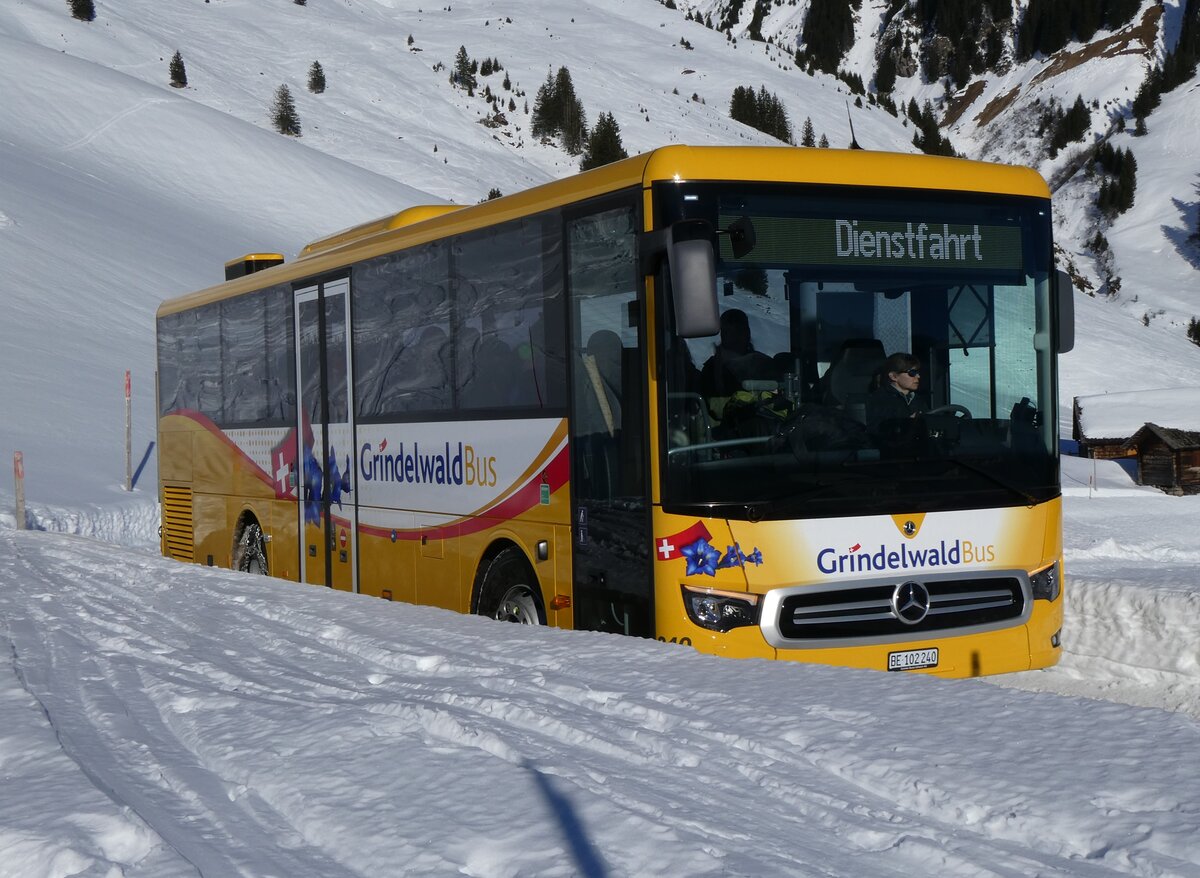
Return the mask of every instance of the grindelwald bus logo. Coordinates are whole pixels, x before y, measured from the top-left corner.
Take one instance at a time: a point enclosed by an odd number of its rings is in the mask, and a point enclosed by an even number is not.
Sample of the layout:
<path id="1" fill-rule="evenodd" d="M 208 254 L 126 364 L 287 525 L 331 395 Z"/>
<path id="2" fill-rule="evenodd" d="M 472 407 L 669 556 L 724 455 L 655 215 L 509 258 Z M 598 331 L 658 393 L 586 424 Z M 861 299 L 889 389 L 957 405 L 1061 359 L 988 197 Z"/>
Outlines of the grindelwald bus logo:
<path id="1" fill-rule="evenodd" d="M 494 487 L 498 481 L 496 456 L 483 454 L 470 444 L 445 442 L 431 447 L 415 441 L 407 445 L 403 441 L 397 444 L 395 452 L 388 452 L 388 440 L 383 438 L 377 450 L 369 443 L 363 443 L 360 450 L 359 469 L 363 482 L 373 481 L 418 484 Z"/>
<path id="2" fill-rule="evenodd" d="M 966 540 L 957 539 L 952 541 L 942 540 L 936 544 L 916 549 L 905 542 L 891 546 L 881 543 L 874 547 L 865 547 L 859 542 L 843 552 L 834 547 L 825 547 L 819 550 L 816 559 L 818 570 L 825 574 L 837 574 L 871 572 L 885 572 L 898 570 L 989 563 L 995 561 L 996 549 L 995 544 L 981 544 Z"/>

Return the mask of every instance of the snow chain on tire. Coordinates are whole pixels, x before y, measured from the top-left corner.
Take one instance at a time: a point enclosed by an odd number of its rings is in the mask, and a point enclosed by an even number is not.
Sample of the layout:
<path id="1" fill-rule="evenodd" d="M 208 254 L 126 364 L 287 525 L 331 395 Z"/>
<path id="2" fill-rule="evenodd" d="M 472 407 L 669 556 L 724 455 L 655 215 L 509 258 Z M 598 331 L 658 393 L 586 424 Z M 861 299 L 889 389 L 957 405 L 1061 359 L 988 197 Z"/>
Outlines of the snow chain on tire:
<path id="1" fill-rule="evenodd" d="M 260 527 L 257 523 L 253 522 L 246 525 L 238 542 L 236 569 L 242 572 L 255 572 L 261 575 L 266 575 L 268 570 L 267 560 L 265 555 L 263 534 Z"/>

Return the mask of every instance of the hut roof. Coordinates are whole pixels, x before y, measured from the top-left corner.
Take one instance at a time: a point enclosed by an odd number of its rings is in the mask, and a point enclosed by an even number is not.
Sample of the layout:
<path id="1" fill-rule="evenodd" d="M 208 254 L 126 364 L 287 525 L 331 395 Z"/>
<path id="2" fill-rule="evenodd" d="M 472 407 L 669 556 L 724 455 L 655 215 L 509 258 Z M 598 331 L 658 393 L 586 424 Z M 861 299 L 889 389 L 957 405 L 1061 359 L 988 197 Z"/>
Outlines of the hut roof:
<path id="1" fill-rule="evenodd" d="M 1152 434 L 1157 436 L 1173 451 L 1200 449 L 1200 431 L 1193 431 L 1162 427 L 1154 423 L 1147 423 L 1130 438 L 1125 447 L 1132 447 L 1144 442 L 1146 437 Z"/>
<path id="2" fill-rule="evenodd" d="M 1200 431 L 1200 387 L 1177 387 L 1101 394 L 1076 397 L 1081 438 L 1093 441 L 1100 439 L 1128 439 L 1146 424 L 1170 424 L 1172 429 L 1184 431 Z"/>

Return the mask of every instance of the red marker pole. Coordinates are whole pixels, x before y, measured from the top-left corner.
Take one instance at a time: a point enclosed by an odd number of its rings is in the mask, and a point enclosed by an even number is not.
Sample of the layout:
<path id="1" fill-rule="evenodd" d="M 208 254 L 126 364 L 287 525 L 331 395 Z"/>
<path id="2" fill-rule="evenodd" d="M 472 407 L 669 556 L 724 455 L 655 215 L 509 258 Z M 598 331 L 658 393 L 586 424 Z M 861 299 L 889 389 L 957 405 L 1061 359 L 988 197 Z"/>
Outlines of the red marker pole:
<path id="1" fill-rule="evenodd" d="M 124 382 L 125 402 L 125 459 L 126 467 L 125 488 L 127 492 L 132 490 L 132 461 L 131 438 L 131 376 L 130 371 L 126 369 Z"/>
<path id="2" fill-rule="evenodd" d="M 26 524 L 25 507 L 24 484 L 23 456 L 21 451 L 15 451 L 13 460 L 16 503 L 15 504 L 15 521 L 17 529 L 25 529 Z"/>

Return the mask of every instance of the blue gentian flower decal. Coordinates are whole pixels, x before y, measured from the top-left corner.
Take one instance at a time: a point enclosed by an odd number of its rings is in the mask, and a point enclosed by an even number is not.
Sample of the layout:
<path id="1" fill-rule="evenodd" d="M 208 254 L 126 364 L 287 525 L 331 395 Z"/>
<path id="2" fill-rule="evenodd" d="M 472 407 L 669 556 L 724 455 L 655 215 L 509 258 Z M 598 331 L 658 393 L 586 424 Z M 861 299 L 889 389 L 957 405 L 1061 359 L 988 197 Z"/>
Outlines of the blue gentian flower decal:
<path id="1" fill-rule="evenodd" d="M 697 575 L 715 576 L 718 569 L 745 567 L 748 563 L 760 567 L 763 563 L 762 551 L 756 547 L 749 555 L 743 551 L 738 543 L 727 545 L 724 555 L 710 543 L 712 536 L 703 522 L 698 520 L 695 524 L 671 535 L 655 537 L 653 542 L 655 555 L 660 560 L 665 561 L 683 558 L 687 563 L 686 576 Z"/>
<path id="2" fill-rule="evenodd" d="M 709 576 L 715 576 L 717 565 L 720 559 L 720 552 L 705 539 L 700 539 L 683 548 L 682 553 L 687 563 L 686 575 L 702 574 Z"/>
<path id="3" fill-rule="evenodd" d="M 327 478 L 325 485 L 326 499 L 331 503 L 337 502 L 338 508 L 342 509 L 342 495 L 351 493 L 350 476 L 350 461 L 347 455 L 345 470 L 339 471 L 335 451 L 331 446 L 327 467 Z"/>
<path id="4" fill-rule="evenodd" d="M 303 453 L 304 459 L 303 473 L 304 477 L 304 508 L 306 524 L 319 525 L 321 520 L 321 504 L 323 484 L 323 474 L 319 463 L 313 454 L 311 446 L 305 445 Z"/>

